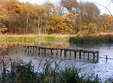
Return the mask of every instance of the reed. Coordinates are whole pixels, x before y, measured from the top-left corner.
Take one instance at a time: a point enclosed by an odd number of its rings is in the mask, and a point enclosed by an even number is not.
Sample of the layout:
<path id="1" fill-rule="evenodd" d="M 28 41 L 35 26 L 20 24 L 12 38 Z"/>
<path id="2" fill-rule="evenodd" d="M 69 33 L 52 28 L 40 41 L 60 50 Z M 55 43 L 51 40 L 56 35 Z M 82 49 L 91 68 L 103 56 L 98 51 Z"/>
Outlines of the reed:
<path id="1" fill-rule="evenodd" d="M 67 67 L 63 70 L 59 68 L 59 62 L 54 62 L 54 66 L 55 64 L 54 68 L 51 66 L 52 62 L 51 60 L 46 60 L 43 66 L 42 65 L 41 61 L 39 65 L 38 64 L 37 73 L 34 67 L 31 62 L 27 63 L 27 64 L 21 61 L 22 62 L 18 61 L 20 62 L 11 62 L 10 70 L 7 69 L 4 63 L 3 64 L 3 71 L 2 71 L 0 83 L 99 83 L 98 76 L 97 78 L 96 76 L 94 80 L 90 80 L 90 78 L 86 79 L 84 79 L 84 76 L 79 77 L 81 76 L 79 76 L 80 70 L 72 66 L 73 67 Z M 41 66 L 43 70 L 42 72 L 38 72 L 38 68 L 39 70 Z"/>

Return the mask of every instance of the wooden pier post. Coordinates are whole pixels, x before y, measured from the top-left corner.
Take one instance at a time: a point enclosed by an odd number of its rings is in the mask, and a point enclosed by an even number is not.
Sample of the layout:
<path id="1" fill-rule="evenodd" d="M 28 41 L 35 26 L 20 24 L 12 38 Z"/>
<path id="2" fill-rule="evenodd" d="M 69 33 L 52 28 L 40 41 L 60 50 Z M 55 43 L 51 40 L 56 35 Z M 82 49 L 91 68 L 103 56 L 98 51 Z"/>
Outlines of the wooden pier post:
<path id="1" fill-rule="evenodd" d="M 50 49 L 51 53 L 50 56 L 53 56 L 53 49 L 52 48 Z"/>
<path id="2" fill-rule="evenodd" d="M 56 49 L 56 57 L 58 57 L 58 49 Z"/>
<path id="3" fill-rule="evenodd" d="M 93 62 L 95 62 L 95 52 L 92 52 L 93 56 Z"/>
<path id="4" fill-rule="evenodd" d="M 99 62 L 99 52 L 97 50 L 97 62 Z"/>
<path id="5" fill-rule="evenodd" d="M 29 46 L 28 48 L 28 56 L 30 56 L 31 51 Z"/>
<path id="6" fill-rule="evenodd" d="M 43 48 L 43 56 L 46 56 L 46 48 Z"/>
<path id="7" fill-rule="evenodd" d="M 86 55 L 87 51 L 84 50 L 83 53 L 83 59 L 85 62 L 86 58 Z"/>
<path id="8" fill-rule="evenodd" d="M 64 58 L 68 57 L 67 56 L 67 51 L 68 50 L 64 49 Z"/>
<path id="9" fill-rule="evenodd" d="M 38 56 L 40 56 L 40 47 L 38 47 Z"/>
<path id="10" fill-rule="evenodd" d="M 72 51 L 73 50 L 69 50 L 69 59 L 71 59 Z"/>
<path id="11" fill-rule="evenodd" d="M 82 51 L 81 49 L 79 52 L 79 59 L 81 59 L 81 55 Z"/>
<path id="12" fill-rule="evenodd" d="M 89 60 L 90 52 L 88 52 L 88 62 Z"/>
<path id="13" fill-rule="evenodd" d="M 27 56 L 27 54 L 28 50 L 26 46 L 25 47 L 24 55 Z"/>
<path id="14" fill-rule="evenodd" d="M 44 54 L 44 48 L 42 48 L 42 56 L 46 56 Z"/>
<path id="15" fill-rule="evenodd" d="M 35 46 L 33 46 L 33 56 L 35 56 Z"/>
<path id="16" fill-rule="evenodd" d="M 74 51 L 74 56 L 76 60 L 76 55 L 77 53 L 78 52 Z"/>
<path id="17" fill-rule="evenodd" d="M 64 50 L 60 49 L 60 57 L 62 57 L 62 51 Z"/>
<path id="18" fill-rule="evenodd" d="M 36 57 L 38 53 L 38 49 L 37 48 L 39 47 L 35 46 L 35 53 L 36 51 L 35 55 Z"/>

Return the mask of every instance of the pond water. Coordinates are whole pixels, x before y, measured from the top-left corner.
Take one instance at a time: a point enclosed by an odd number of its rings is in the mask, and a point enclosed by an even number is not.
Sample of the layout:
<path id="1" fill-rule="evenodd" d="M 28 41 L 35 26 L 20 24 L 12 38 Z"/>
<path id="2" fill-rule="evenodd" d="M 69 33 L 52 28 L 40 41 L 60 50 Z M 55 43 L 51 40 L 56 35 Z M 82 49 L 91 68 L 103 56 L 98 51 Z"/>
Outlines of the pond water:
<path id="1" fill-rule="evenodd" d="M 73 48 L 77 48 L 77 47 L 85 49 L 94 50 L 98 50 L 99 52 L 99 62 L 95 64 L 88 63 L 84 63 L 80 64 L 81 67 L 79 68 L 85 68 L 86 71 L 82 73 L 93 74 L 94 72 L 95 76 L 97 73 L 98 75 L 101 79 L 103 82 L 108 79 L 111 78 L 113 79 L 113 44 L 103 44 L 101 45 L 84 45 L 80 46 L 72 45 Z M 108 59 L 106 61 L 106 57 L 107 55 Z"/>
<path id="2" fill-rule="evenodd" d="M 113 44 L 109 44 L 95 45 L 82 45 L 80 46 L 79 44 L 79 46 L 67 43 L 68 42 L 57 42 L 55 43 L 41 43 L 38 45 L 46 47 L 52 47 L 57 48 L 55 47 L 63 48 L 61 47 L 68 48 L 79 48 L 93 50 L 99 51 L 99 62 L 95 64 L 93 63 L 83 62 L 72 60 L 63 60 L 63 63 L 70 65 L 74 65 L 78 68 L 81 68 L 81 74 L 85 74 L 91 76 L 93 76 L 94 74 L 94 76 L 98 74 L 98 75 L 102 82 L 103 82 L 108 79 L 111 78 L 113 78 Z M 40 60 L 45 61 L 46 58 L 48 58 L 48 57 L 44 58 L 40 57 L 26 56 L 24 54 L 24 49 L 17 46 L 16 48 L 10 48 L 9 51 L 8 55 L 13 59 L 17 60 L 18 58 L 18 60 L 21 59 L 25 61 L 26 62 L 28 62 L 32 60 L 33 64 L 35 65 L 39 64 Z M 108 60 L 105 59 L 107 55 L 108 59 Z M 61 65 L 63 65 L 62 63 Z"/>

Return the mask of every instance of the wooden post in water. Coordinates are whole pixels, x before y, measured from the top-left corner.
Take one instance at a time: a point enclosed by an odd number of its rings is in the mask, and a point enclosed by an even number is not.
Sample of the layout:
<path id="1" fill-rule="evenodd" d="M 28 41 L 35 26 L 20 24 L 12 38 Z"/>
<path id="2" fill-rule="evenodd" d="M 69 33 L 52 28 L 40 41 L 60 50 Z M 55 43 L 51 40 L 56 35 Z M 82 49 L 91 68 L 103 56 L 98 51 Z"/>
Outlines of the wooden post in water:
<path id="1" fill-rule="evenodd" d="M 93 56 L 93 62 L 95 62 L 95 52 L 92 52 Z"/>
<path id="2" fill-rule="evenodd" d="M 84 51 L 83 52 L 83 57 L 85 61 L 85 54 L 88 52 Z"/>
<path id="3" fill-rule="evenodd" d="M 28 47 L 28 56 L 30 56 L 30 47 L 28 45 L 27 49 Z"/>
<path id="4" fill-rule="evenodd" d="M 27 55 L 28 50 L 26 46 L 25 47 L 24 55 Z"/>
<path id="5" fill-rule="evenodd" d="M 74 56 L 76 60 L 76 55 L 77 53 L 78 52 L 74 51 Z"/>
<path id="6" fill-rule="evenodd" d="M 44 56 L 46 56 L 46 48 L 44 48 Z"/>
<path id="7" fill-rule="evenodd" d="M 41 47 L 41 56 L 43 56 L 44 52 L 43 47 Z"/>
<path id="8" fill-rule="evenodd" d="M 51 53 L 50 56 L 53 56 L 53 49 L 52 48 L 50 49 Z"/>
<path id="9" fill-rule="evenodd" d="M 58 57 L 58 49 L 56 49 L 56 57 Z"/>
<path id="10" fill-rule="evenodd" d="M 99 62 L 99 51 L 97 51 L 97 62 Z"/>
<path id="11" fill-rule="evenodd" d="M 30 48 L 30 56 L 32 56 L 33 52 L 32 53 L 33 50 L 31 45 Z"/>
<path id="12" fill-rule="evenodd" d="M 82 51 L 81 49 L 79 52 L 79 59 L 81 59 L 81 55 Z"/>
<path id="13" fill-rule="evenodd" d="M 69 53 L 69 59 L 71 59 L 72 52 L 71 54 L 72 50 L 69 50 L 70 55 Z"/>
<path id="14" fill-rule="evenodd" d="M 42 47 L 40 47 L 40 56 L 42 56 Z"/>
<path id="15" fill-rule="evenodd" d="M 35 53 L 36 51 L 35 55 L 36 57 L 38 53 L 37 49 L 37 46 L 35 46 Z"/>
<path id="16" fill-rule="evenodd" d="M 89 60 L 90 52 L 88 50 L 88 62 Z"/>
<path id="17" fill-rule="evenodd" d="M 34 57 L 35 55 L 35 48 L 34 47 L 36 46 L 32 46 L 33 50 L 32 54 L 33 54 Z"/>
<path id="18" fill-rule="evenodd" d="M 44 48 L 42 48 L 42 56 L 46 56 L 44 54 Z"/>
<path id="19" fill-rule="evenodd" d="M 67 57 L 66 52 L 67 54 L 67 50 L 65 49 L 64 49 L 64 57 L 65 59 Z"/>
<path id="20" fill-rule="evenodd" d="M 40 47 L 38 47 L 38 56 L 40 56 Z"/>
<path id="21" fill-rule="evenodd" d="M 29 54 L 29 47 L 27 45 L 27 57 Z"/>
<path id="22" fill-rule="evenodd" d="M 106 64 L 108 62 L 108 58 L 106 54 Z"/>
<path id="23" fill-rule="evenodd" d="M 35 56 L 35 46 L 33 46 L 33 56 Z"/>
<path id="24" fill-rule="evenodd" d="M 60 49 L 60 57 L 62 57 L 62 49 Z"/>

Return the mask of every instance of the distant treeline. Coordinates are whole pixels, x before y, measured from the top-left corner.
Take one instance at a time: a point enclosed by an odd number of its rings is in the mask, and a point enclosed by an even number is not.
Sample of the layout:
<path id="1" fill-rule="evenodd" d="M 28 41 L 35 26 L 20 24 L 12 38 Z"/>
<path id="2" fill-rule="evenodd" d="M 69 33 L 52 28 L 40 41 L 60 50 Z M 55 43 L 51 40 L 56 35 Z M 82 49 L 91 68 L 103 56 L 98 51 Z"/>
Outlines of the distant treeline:
<path id="1" fill-rule="evenodd" d="M 101 15 L 100 12 L 100 11 L 96 5 L 90 2 L 78 2 L 75 0 L 61 0 L 61 4 L 57 5 L 55 5 L 49 2 L 47 2 L 41 5 L 28 3 L 29 2 L 24 3 L 20 2 L 17 0 L 0 0 L 0 28 L 8 28 L 8 33 L 23 34 L 33 33 L 35 34 L 39 33 L 44 34 L 51 34 L 55 33 L 66 34 L 70 34 L 83 33 L 87 34 L 101 32 L 105 32 L 112 31 L 113 27 L 113 16 L 105 14 Z"/>

